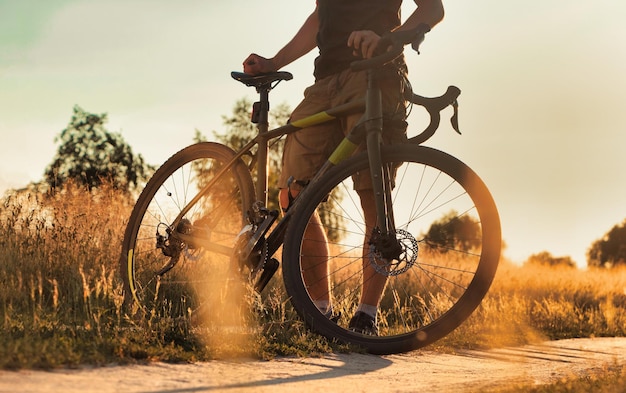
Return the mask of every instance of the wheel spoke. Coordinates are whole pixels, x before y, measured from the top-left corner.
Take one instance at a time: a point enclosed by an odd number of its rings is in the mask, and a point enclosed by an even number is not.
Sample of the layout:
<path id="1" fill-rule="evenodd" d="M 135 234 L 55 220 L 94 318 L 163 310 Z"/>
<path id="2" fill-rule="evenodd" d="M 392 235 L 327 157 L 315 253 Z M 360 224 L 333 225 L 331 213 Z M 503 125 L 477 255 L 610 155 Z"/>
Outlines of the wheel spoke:
<path id="1" fill-rule="evenodd" d="M 352 184 L 352 173 L 367 170 L 368 163 L 366 155 L 355 157 L 328 172 L 326 178 L 312 186 L 313 190 L 306 194 L 308 204 L 302 204 L 294 214 L 285 243 L 284 259 L 300 263 L 283 264 L 285 283 L 295 307 L 310 320 L 315 319 L 313 327 L 322 334 L 361 345 L 372 352 L 385 353 L 406 351 L 428 344 L 453 330 L 474 310 L 486 292 L 497 267 L 500 244 L 500 229 L 495 206 L 486 188 L 477 176 L 462 163 L 448 155 L 429 148 L 409 145 L 383 149 L 383 165 L 397 168 L 392 198 L 396 225 L 395 236 L 400 249 L 391 248 L 386 252 L 388 240 L 374 236 L 364 244 L 365 226 L 360 200 Z M 379 300 L 378 315 L 379 336 L 368 336 L 352 332 L 347 325 L 360 302 L 363 292 L 380 285 L 385 286 Z M 324 228 L 331 241 L 328 247 L 329 256 L 327 261 L 319 254 L 310 254 L 317 248 L 304 235 L 310 217 L 315 211 L 328 215 L 334 214 L 333 224 Z M 319 296 L 319 289 L 328 282 L 333 313 L 342 315 L 337 321 L 331 321 L 315 307 L 314 292 Z M 341 199 L 326 198 L 335 189 L 341 189 Z M 325 210 L 330 201 L 332 205 L 329 211 Z M 308 261 L 318 260 L 313 266 Z M 310 277 L 316 271 L 315 281 Z"/>
<path id="2" fill-rule="evenodd" d="M 132 255 L 131 259 L 123 258 L 122 273 L 128 295 L 140 301 L 140 309 L 169 317 L 186 316 L 191 310 L 210 309 L 206 302 L 219 303 L 221 295 L 227 290 L 232 272 L 231 258 L 237 237 L 244 223 L 245 212 L 254 200 L 252 181 L 248 170 L 242 162 L 236 165 L 221 178 L 187 212 L 176 228 L 171 225 L 189 201 L 193 199 L 214 174 L 232 159 L 234 153 L 226 147 L 212 143 L 201 143 L 187 148 L 173 156 L 155 173 L 140 196 L 129 222 L 123 245 L 124 255 Z M 208 294 L 206 288 L 211 288 L 215 293 Z M 128 276 L 129 264 L 132 275 Z"/>

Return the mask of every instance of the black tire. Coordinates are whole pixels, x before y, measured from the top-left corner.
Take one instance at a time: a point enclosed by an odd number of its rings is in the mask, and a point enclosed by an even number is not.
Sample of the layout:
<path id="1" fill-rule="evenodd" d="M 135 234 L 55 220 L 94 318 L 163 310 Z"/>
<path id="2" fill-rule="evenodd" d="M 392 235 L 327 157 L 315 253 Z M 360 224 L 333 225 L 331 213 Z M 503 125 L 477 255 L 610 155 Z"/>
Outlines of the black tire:
<path id="1" fill-rule="evenodd" d="M 369 167 L 366 153 L 353 157 L 331 170 L 318 182 L 305 189 L 291 219 L 285 240 L 282 266 L 286 289 L 295 308 L 311 328 L 326 337 L 357 345 L 371 353 L 384 354 L 405 352 L 428 345 L 450 333 L 469 317 L 485 296 L 496 272 L 501 250 L 500 222 L 495 204 L 485 184 L 469 167 L 450 155 L 428 147 L 407 144 L 383 147 L 381 151 L 383 164 L 399 164 L 393 194 L 393 206 L 398 238 L 402 237 L 403 255 L 382 271 L 388 278 L 378 312 L 379 336 L 356 333 L 348 329 L 348 324 L 357 307 L 362 286 L 363 262 L 381 264 L 379 257 L 362 257 L 365 226 L 358 196 L 352 189 L 350 176 Z M 303 276 L 302 245 L 306 227 L 313 213 L 327 214 L 328 205 L 334 205 L 333 214 L 339 212 L 343 224 L 324 229 L 331 239 L 328 270 L 334 321 L 321 313 L 311 299 Z M 343 199 L 335 200 L 336 187 L 341 187 Z M 418 257 L 411 261 L 412 254 Z"/>
<path id="2" fill-rule="evenodd" d="M 206 299 L 205 288 L 221 288 L 221 283 L 226 280 L 231 254 L 238 234 L 242 229 L 246 212 L 254 200 L 254 190 L 250 172 L 240 159 L 192 207 L 184 216 L 185 232 L 193 234 L 200 234 L 203 238 L 203 244 L 188 244 L 176 240 L 168 233 L 174 220 L 184 207 L 195 197 L 202 186 L 215 177 L 216 172 L 235 157 L 232 149 L 217 143 L 205 142 L 189 146 L 169 158 L 153 175 L 138 198 L 128 222 L 124 237 L 120 264 L 126 301 L 151 315 L 174 317 L 189 315 L 190 310 L 197 310 Z M 157 274 L 174 259 L 156 245 L 168 246 L 175 251 L 177 263 L 167 273 Z"/>

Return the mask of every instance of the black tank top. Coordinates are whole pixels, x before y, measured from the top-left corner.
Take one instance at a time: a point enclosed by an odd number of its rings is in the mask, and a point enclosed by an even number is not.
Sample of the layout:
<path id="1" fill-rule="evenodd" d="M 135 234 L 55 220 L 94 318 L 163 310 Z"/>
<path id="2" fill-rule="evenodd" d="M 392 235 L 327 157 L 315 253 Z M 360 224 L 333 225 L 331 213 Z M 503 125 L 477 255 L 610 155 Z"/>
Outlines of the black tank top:
<path id="1" fill-rule="evenodd" d="M 352 49 L 347 46 L 348 38 L 352 31 L 363 30 L 371 30 L 381 35 L 395 28 L 400 25 L 400 7 L 403 0 L 318 0 L 319 31 L 317 37 L 317 43 L 320 55 L 316 58 L 314 74 L 317 80 L 349 68 L 350 63 L 361 58 L 353 55 Z"/>

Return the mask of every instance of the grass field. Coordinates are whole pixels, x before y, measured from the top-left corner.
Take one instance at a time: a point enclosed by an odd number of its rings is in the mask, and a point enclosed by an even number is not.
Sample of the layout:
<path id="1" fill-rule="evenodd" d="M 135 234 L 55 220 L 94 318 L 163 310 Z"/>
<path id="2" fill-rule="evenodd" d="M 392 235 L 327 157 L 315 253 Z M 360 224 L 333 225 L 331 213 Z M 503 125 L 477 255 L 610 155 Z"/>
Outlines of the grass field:
<path id="1" fill-rule="evenodd" d="M 0 208 L 0 342 L 0 367 L 5 369 L 38 368 L 160 360 L 169 361 L 195 361 L 241 355 L 265 358 L 288 354 L 303 355 L 349 350 L 307 331 L 292 309 L 280 282 L 275 278 L 262 296 L 250 299 L 251 328 L 244 334 L 234 331 L 219 336 L 194 328 L 189 320 L 156 318 L 139 320 L 129 317 L 125 311 L 119 275 L 117 271 L 123 233 L 132 205 L 132 200 L 107 187 L 91 192 L 70 185 L 61 193 L 50 195 L 25 191 L 5 197 Z M 441 351 L 453 351 L 460 348 L 485 348 L 533 343 L 541 340 L 601 336 L 625 336 L 626 330 L 626 272 L 619 270 L 586 270 L 529 265 L 519 266 L 503 260 L 491 290 L 479 308 L 460 328 L 429 348 Z M 607 370 L 606 379 L 622 385 L 625 378 L 623 369 Z"/>

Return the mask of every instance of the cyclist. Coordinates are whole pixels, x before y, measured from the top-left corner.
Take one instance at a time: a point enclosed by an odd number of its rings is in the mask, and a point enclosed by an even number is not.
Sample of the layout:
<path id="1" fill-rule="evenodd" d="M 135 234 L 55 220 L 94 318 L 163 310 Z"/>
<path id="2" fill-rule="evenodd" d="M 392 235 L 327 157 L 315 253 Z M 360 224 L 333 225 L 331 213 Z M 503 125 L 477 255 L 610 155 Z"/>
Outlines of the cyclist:
<path id="1" fill-rule="evenodd" d="M 417 7 L 403 24 L 400 19 L 401 0 L 318 0 L 315 8 L 291 40 L 270 59 L 254 54 L 248 55 L 243 64 L 245 74 L 257 74 L 276 71 L 305 55 L 317 47 L 319 52 L 314 69 L 315 83 L 304 91 L 304 98 L 291 115 L 292 122 L 335 106 L 363 97 L 367 87 L 365 71 L 352 72 L 349 66 L 352 61 L 373 56 L 383 35 L 392 31 L 411 30 L 423 24 L 433 27 L 443 19 L 444 13 L 441 0 L 414 0 Z M 283 155 L 283 165 L 279 182 L 281 207 L 286 210 L 293 199 L 314 175 L 347 132 L 357 123 L 362 114 L 357 114 L 287 135 Z M 310 295 L 317 307 L 330 318 L 334 316 L 331 303 L 327 267 L 328 248 L 326 235 L 319 222 L 319 217 L 315 216 L 306 230 L 302 261 L 305 278 Z M 406 66 L 402 57 L 385 68 L 381 75 L 381 84 L 385 130 L 383 137 L 385 144 L 406 139 L 406 113 L 403 93 L 406 77 Z M 366 258 L 368 238 L 365 238 L 363 289 L 357 310 L 349 323 L 349 329 L 363 334 L 378 335 L 377 310 L 386 282 L 386 277 L 377 273 Z M 354 177 L 355 188 L 360 196 L 368 235 L 375 224 L 376 216 L 369 172 Z"/>

